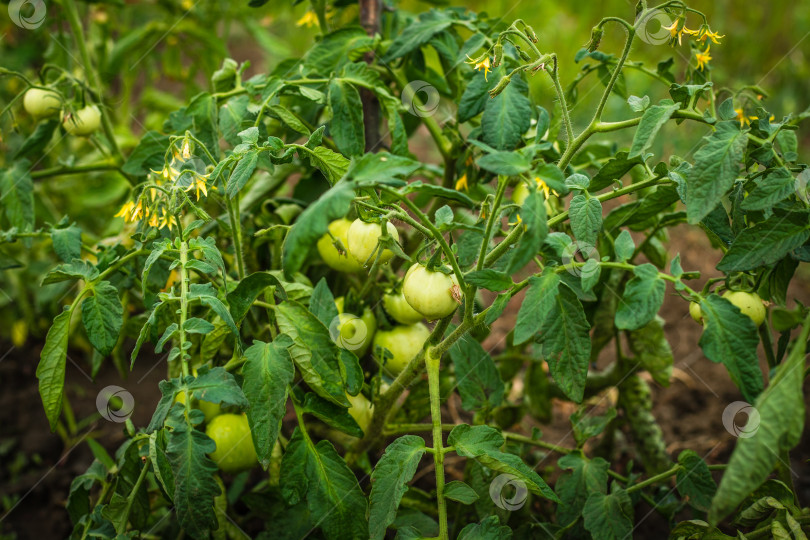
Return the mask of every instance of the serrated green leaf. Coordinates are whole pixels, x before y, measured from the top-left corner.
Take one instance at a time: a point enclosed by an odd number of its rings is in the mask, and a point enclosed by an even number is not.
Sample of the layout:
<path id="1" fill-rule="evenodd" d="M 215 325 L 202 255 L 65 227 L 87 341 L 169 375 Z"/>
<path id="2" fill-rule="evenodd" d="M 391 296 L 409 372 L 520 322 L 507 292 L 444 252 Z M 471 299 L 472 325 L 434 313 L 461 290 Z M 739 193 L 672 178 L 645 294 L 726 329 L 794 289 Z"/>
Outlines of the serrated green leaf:
<path id="1" fill-rule="evenodd" d="M 48 331 L 45 342 L 40 355 L 40 361 L 36 371 L 36 375 L 39 382 L 39 391 L 50 426 L 51 431 L 55 431 L 60 415 L 62 407 L 62 398 L 64 386 L 66 359 L 72 309 L 67 309 L 55 317 L 53 324 Z"/>
<path id="2" fill-rule="evenodd" d="M 369 533 L 366 515 L 368 505 L 355 476 L 329 441 L 323 440 L 316 445 L 296 427 L 283 458 L 281 468 L 281 482 L 282 492 L 289 505 L 305 499 L 314 523 L 318 524 L 327 538 L 341 539 L 368 538 Z"/>
<path id="3" fill-rule="evenodd" d="M 508 176 L 515 176 L 529 171 L 531 167 L 531 160 L 521 154 L 514 152 L 506 152 L 500 151 L 483 155 L 477 160 L 477 164 L 482 168 L 493 173 Z"/>
<path id="4" fill-rule="evenodd" d="M 33 230 L 35 220 L 34 211 L 33 181 L 30 175 L 31 163 L 24 159 L 18 161 L 9 169 L 0 173 L 0 200 L 6 216 L 12 226 L 24 233 Z"/>
<path id="5" fill-rule="evenodd" d="M 258 152 L 254 151 L 242 156 L 233 169 L 227 182 L 226 189 L 227 196 L 232 199 L 241 191 L 255 171 L 258 161 Z"/>
<path id="6" fill-rule="evenodd" d="M 68 263 L 75 259 L 80 259 L 82 246 L 81 237 L 81 229 L 73 224 L 64 228 L 54 228 L 51 232 L 51 237 L 55 253 L 65 262 Z"/>
<path id="7" fill-rule="evenodd" d="M 93 286 L 93 295 L 84 299 L 81 304 L 82 320 L 91 344 L 103 355 L 109 355 L 116 345 L 123 322 L 123 307 L 119 298 L 117 289 L 107 281 L 102 281 Z"/>
<path id="8" fill-rule="evenodd" d="M 682 467 L 678 472 L 676 478 L 676 486 L 681 496 L 688 499 L 690 505 L 701 511 L 707 511 L 717 490 L 717 486 L 705 461 L 694 450 L 684 450 L 679 454 L 678 462 Z"/>
<path id="9" fill-rule="evenodd" d="M 539 332 L 539 338 L 543 356 L 547 362 L 552 376 L 566 396 L 577 402 L 582 401 L 587 376 L 591 347 L 589 336 L 590 328 L 582 306 L 575 293 L 563 282 L 558 288 L 550 307 L 544 316 Z"/>
<path id="10" fill-rule="evenodd" d="M 604 540 L 624 540 L 632 535 L 633 527 L 633 505 L 630 497 L 624 489 L 614 487 L 612 493 L 608 494 L 599 492 L 593 493 L 589 496 L 583 508 L 584 527 L 595 537 Z"/>
<path id="11" fill-rule="evenodd" d="M 292 382 L 294 375 L 294 367 L 287 348 L 293 343 L 290 339 L 282 335 L 272 343 L 256 342 L 244 352 L 245 363 L 242 369 L 243 376 L 242 389 L 250 405 L 247 411 L 247 415 L 255 447 L 260 463 L 264 469 L 268 467 L 281 425 L 281 421 L 286 413 L 288 385 Z"/>
<path id="12" fill-rule="evenodd" d="M 465 275 L 465 281 L 477 287 L 496 292 L 505 290 L 513 285 L 512 279 L 508 275 L 493 269 L 483 269 L 485 270 L 471 271 Z"/>
<path id="13" fill-rule="evenodd" d="M 233 406 L 242 409 L 249 407 L 249 402 L 232 374 L 220 366 L 207 370 L 200 368 L 198 375 L 194 380 L 187 384 L 187 388 L 193 397 L 202 401 Z"/>
<path id="14" fill-rule="evenodd" d="M 445 11 L 431 10 L 431 11 L 421 14 L 418 20 L 407 25 L 391 44 L 383 57 L 383 62 L 388 63 L 409 53 L 418 47 L 428 42 L 433 36 L 449 27 L 453 21 Z"/>
<path id="15" fill-rule="evenodd" d="M 371 486 L 369 516 L 369 537 L 373 540 L 378 540 L 384 538 L 387 527 L 393 523 L 402 497 L 408 488 L 407 484 L 413 477 L 420 460 L 426 451 L 425 442 L 422 438 L 414 435 L 406 435 L 397 439 L 388 445 L 383 455 L 377 463 L 371 476 Z"/>
<path id="16" fill-rule="evenodd" d="M 445 498 L 466 504 L 471 504 L 479 498 L 478 494 L 469 486 L 463 482 L 459 481 L 451 481 L 445 485 L 444 496 Z"/>
<path id="17" fill-rule="evenodd" d="M 805 223 L 796 223 L 777 215 L 744 230 L 737 235 L 729 249 L 718 264 L 717 269 L 727 273 L 754 269 L 772 264 L 780 260 L 793 250 L 804 244 L 810 236 L 810 227 Z"/>
<path id="18" fill-rule="evenodd" d="M 786 168 L 782 167 L 762 177 L 758 181 L 757 186 L 742 202 L 740 206 L 745 210 L 764 210 L 770 208 L 791 195 L 795 192 L 795 180 L 790 172 Z"/>
<path id="19" fill-rule="evenodd" d="M 180 524 L 186 532 L 194 537 L 207 537 L 210 531 L 218 526 L 214 507 L 214 499 L 221 491 L 215 479 L 216 464 L 206 455 L 216 450 L 215 442 L 202 432 L 195 429 L 185 415 L 184 407 L 178 406 L 171 409 L 166 423 L 169 428 L 166 451 L 175 478 L 175 491 L 173 495 L 174 509 Z"/>
<path id="20" fill-rule="evenodd" d="M 630 159 L 641 156 L 645 153 L 652 143 L 661 128 L 670 118 L 674 112 L 680 108 L 680 104 L 659 104 L 647 108 L 643 115 L 637 128 L 634 137 L 628 157 Z"/>
<path id="21" fill-rule="evenodd" d="M 463 457 L 474 458 L 483 465 L 491 469 L 516 476 L 525 483 L 527 488 L 532 492 L 555 502 L 560 502 L 558 498 L 538 474 L 516 455 L 503 452 L 499 449 L 504 443 L 504 439 L 500 432 L 489 426 L 470 426 L 466 424 L 460 424 L 453 429 L 448 437 L 448 444 L 454 446 L 457 453 Z"/>
<path id="22" fill-rule="evenodd" d="M 686 201 L 688 219 L 690 223 L 698 223 L 714 209 L 732 186 L 737 175 L 748 139 L 737 122 L 726 121 L 716 124 L 716 131 L 704 138 L 705 143 L 695 154 L 695 163 L 687 177 L 688 197 Z"/>
<path id="23" fill-rule="evenodd" d="M 602 227 L 602 207 L 600 201 L 595 198 L 590 198 L 583 194 L 578 194 L 571 199 L 569 210 L 571 225 L 575 238 L 579 241 L 591 246 L 596 246 L 597 239 Z"/>
<path id="24" fill-rule="evenodd" d="M 756 327 L 752 320 L 727 300 L 713 293 L 700 303 L 702 315 L 704 320 L 704 331 L 699 341 L 699 345 L 708 359 L 718 363 L 723 363 L 734 381 L 747 401 L 752 401 L 761 393 L 763 386 L 763 379 L 757 354 L 758 337 Z"/>
<path id="25" fill-rule="evenodd" d="M 291 300 L 277 305 L 276 314 L 280 330 L 292 338 L 294 343 L 289 349 L 292 358 L 307 383 L 318 395 L 340 406 L 350 407 L 345 395 L 344 381 L 341 374 L 341 367 L 338 357 L 338 348 L 331 338 L 328 329 L 311 313 L 302 305 Z"/>
<path id="26" fill-rule="evenodd" d="M 511 83 L 497 96 L 487 101 L 481 121 L 484 142 L 498 150 L 513 150 L 519 144 L 522 135 L 529 129 L 533 111 L 528 96 L 528 86 L 521 74 L 512 77 Z"/>
<path id="27" fill-rule="evenodd" d="M 563 503 L 558 508 L 558 519 L 560 524 L 567 525 L 576 520 L 580 517 L 588 497 L 592 493 L 607 493 L 608 473 L 609 463 L 599 456 L 589 461 L 578 451 L 562 457 L 558 460 L 558 466 L 565 470 L 556 482 L 555 489 Z"/>
<path id="28" fill-rule="evenodd" d="M 764 482 L 782 455 L 798 444 L 804 427 L 805 407 L 802 386 L 804 378 L 806 342 L 810 333 L 810 325 L 806 320 L 802 330 L 794 342 L 788 358 L 777 367 L 768 387 L 755 401 L 753 407 L 758 413 L 757 424 L 745 427 L 743 433 L 754 433 L 749 437 L 739 438 L 712 504 L 708 517 L 709 522 L 715 524 L 731 513 L 745 497 Z M 748 422 L 753 422 L 751 414 Z"/>
<path id="29" fill-rule="evenodd" d="M 467 410 L 475 410 L 483 408 L 491 410 L 500 405 L 503 399 L 504 391 L 504 384 L 500 377 L 498 370 L 489 354 L 480 343 L 467 334 L 461 338 L 448 350 L 456 371 L 458 388 L 462 401 L 462 407 Z"/>
<path id="30" fill-rule="evenodd" d="M 509 526 L 501 524 L 498 516 L 493 515 L 484 519 L 479 523 L 471 523 L 465 526 L 459 534 L 458 540 L 511 540 L 513 532 Z"/>
<path id="31" fill-rule="evenodd" d="M 539 331 L 542 325 L 544 314 L 550 310 L 560 282 L 558 275 L 552 271 L 548 271 L 539 276 L 530 277 L 527 291 L 518 313 L 513 338 L 513 344 L 519 345 L 533 338 Z"/>
<path id="32" fill-rule="evenodd" d="M 329 105 L 332 111 L 332 118 L 330 126 L 330 132 L 338 149 L 344 154 L 348 156 L 362 155 L 365 149 L 365 134 L 363 120 L 363 107 L 359 94 L 353 85 L 334 79 L 329 84 Z"/>
<path id="33" fill-rule="evenodd" d="M 633 268 L 635 276 L 627 283 L 616 313 L 615 320 L 616 327 L 623 330 L 638 330 L 652 321 L 662 306 L 666 289 L 666 283 L 658 277 L 658 272 L 654 265 L 646 263 Z"/>

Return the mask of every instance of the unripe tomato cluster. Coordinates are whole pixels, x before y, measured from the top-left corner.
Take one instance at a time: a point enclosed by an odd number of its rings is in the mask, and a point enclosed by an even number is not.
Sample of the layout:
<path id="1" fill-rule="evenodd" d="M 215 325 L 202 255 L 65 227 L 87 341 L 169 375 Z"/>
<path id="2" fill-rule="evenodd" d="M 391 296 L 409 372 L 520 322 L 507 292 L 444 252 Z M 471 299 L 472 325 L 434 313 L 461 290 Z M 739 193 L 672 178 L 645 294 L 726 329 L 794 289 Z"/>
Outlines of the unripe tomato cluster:
<path id="1" fill-rule="evenodd" d="M 61 123 L 66 132 L 75 136 L 87 137 L 98 130 L 101 124 L 101 111 L 97 105 L 89 105 L 70 114 L 65 114 L 62 110 L 62 97 L 56 91 L 37 88 L 30 88 L 23 97 L 23 107 L 26 112 L 37 119 L 50 118 L 61 114 Z"/>

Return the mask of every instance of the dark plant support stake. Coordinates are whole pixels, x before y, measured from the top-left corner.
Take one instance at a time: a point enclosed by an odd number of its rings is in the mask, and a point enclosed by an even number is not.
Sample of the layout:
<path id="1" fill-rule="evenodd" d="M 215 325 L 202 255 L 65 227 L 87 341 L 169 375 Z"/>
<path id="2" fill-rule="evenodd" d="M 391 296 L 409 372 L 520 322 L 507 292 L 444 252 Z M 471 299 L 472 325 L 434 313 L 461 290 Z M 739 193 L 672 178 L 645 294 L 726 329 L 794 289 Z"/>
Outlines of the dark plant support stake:
<path id="1" fill-rule="evenodd" d="M 361 99 L 363 106 L 365 137 L 365 148 L 367 152 L 377 151 L 381 148 L 382 142 L 379 129 L 380 123 L 380 105 L 375 95 L 368 89 L 363 88 L 360 92 Z M 371 38 L 380 31 L 380 24 L 382 4 L 381 0 L 359 0 L 360 16 L 361 24 Z M 374 51 L 365 54 L 365 61 L 370 64 L 374 58 Z"/>

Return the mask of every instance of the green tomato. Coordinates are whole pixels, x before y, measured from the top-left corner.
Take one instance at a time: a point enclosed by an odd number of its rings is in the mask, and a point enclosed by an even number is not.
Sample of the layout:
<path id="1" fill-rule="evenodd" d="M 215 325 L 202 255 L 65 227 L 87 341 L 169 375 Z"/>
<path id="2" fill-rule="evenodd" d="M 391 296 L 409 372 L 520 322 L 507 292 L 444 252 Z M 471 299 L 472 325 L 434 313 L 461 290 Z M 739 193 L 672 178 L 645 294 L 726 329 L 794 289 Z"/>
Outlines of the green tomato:
<path id="1" fill-rule="evenodd" d="M 407 303 L 416 311 L 420 313 L 430 321 L 445 317 L 452 314 L 459 305 L 454 298 L 454 288 L 458 288 L 458 282 L 454 274 L 445 274 L 441 272 L 429 270 L 417 262 L 406 273 L 403 284 L 402 291 Z"/>
<path id="2" fill-rule="evenodd" d="M 62 104 L 60 94 L 54 91 L 35 88 L 31 88 L 25 94 L 23 98 L 23 107 L 27 113 L 37 118 L 43 118 L 52 117 L 60 112 Z"/>
<path id="3" fill-rule="evenodd" d="M 361 393 L 356 396 L 347 395 L 347 399 L 352 404 L 348 411 L 363 431 L 365 432 L 371 420 L 373 413 L 373 407 L 370 401 Z"/>
<path id="4" fill-rule="evenodd" d="M 377 248 L 378 242 L 381 235 L 381 228 L 379 223 L 367 223 L 357 218 L 348 229 L 348 242 L 347 247 L 349 252 L 361 265 L 372 264 L 374 261 L 370 259 Z M 395 241 L 399 241 L 399 235 L 396 227 L 389 222 L 386 222 L 386 228 L 389 234 Z M 393 257 L 394 253 L 390 249 L 385 249 L 380 256 L 380 263 L 386 263 Z"/>
<path id="5" fill-rule="evenodd" d="M 63 117 L 62 124 L 64 128 L 69 134 L 77 136 L 88 136 L 97 131 L 100 126 L 101 120 L 101 113 L 99 107 L 95 105 L 91 105 L 77 111 L 71 115 Z"/>
<path id="6" fill-rule="evenodd" d="M 728 290 L 721 296 L 739 308 L 742 313 L 750 318 L 754 322 L 756 326 L 760 326 L 765 321 L 767 312 L 764 304 L 761 298 L 758 294 L 744 291 L 734 291 Z"/>
<path id="7" fill-rule="evenodd" d="M 700 305 L 698 302 L 690 302 L 689 307 L 689 311 L 690 315 L 696 322 L 701 323 L 702 321 L 702 313 Z"/>
<path id="8" fill-rule="evenodd" d="M 383 297 L 383 306 L 385 310 L 393 319 L 399 323 L 408 325 L 419 322 L 424 318 L 423 315 L 412 308 L 405 298 L 402 291 L 386 293 Z"/>
<path id="9" fill-rule="evenodd" d="M 222 414 L 213 419 L 206 427 L 206 433 L 216 444 L 216 450 L 209 455 L 222 472 L 235 473 L 257 466 L 258 462 L 246 414 Z"/>
<path id="10" fill-rule="evenodd" d="M 356 356 L 361 357 L 368 351 L 377 327 L 376 318 L 369 307 L 364 308 L 362 315 L 358 316 L 350 313 L 344 313 L 344 297 L 337 297 L 335 303 L 339 314 L 337 323 L 330 326 L 330 333 L 339 347 L 352 351 Z"/>
<path id="11" fill-rule="evenodd" d="M 375 356 L 382 362 L 385 357 L 383 349 L 387 349 L 391 353 L 391 357 L 386 358 L 383 368 L 386 373 L 393 377 L 397 376 L 422 349 L 430 334 L 430 330 L 423 323 L 418 323 L 411 325 L 399 325 L 390 330 L 381 330 L 376 333 L 373 340 Z"/>
<path id="12" fill-rule="evenodd" d="M 317 242 L 317 248 L 321 257 L 328 266 L 335 270 L 343 272 L 356 272 L 362 268 L 360 263 L 346 251 L 341 252 L 336 248 L 332 237 L 339 240 L 345 250 L 348 249 L 348 240 L 347 233 L 352 222 L 344 218 L 330 222 L 328 227 L 330 234 L 323 235 Z"/>

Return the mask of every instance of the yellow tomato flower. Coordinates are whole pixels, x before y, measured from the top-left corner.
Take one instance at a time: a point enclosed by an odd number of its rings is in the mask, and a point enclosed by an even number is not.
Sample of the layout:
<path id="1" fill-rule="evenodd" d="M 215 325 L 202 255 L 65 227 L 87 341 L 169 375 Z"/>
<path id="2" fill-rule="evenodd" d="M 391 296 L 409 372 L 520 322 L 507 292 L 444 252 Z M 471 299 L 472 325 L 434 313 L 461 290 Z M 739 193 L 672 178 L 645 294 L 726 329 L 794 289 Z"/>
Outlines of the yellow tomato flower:
<path id="1" fill-rule="evenodd" d="M 538 189 L 542 189 L 545 199 L 548 200 L 550 196 L 550 187 L 543 181 L 538 177 L 535 180 L 538 186 Z"/>
<path id="2" fill-rule="evenodd" d="M 709 44 L 704 52 L 697 53 L 695 57 L 697 62 L 697 69 L 703 71 L 708 64 L 708 63 L 712 58 L 709 53 L 710 47 Z"/>
<path id="3" fill-rule="evenodd" d="M 688 29 L 685 25 L 679 28 L 681 21 L 677 19 L 670 27 L 662 26 L 662 28 L 669 31 L 673 42 L 676 37 L 679 45 L 682 44 L 682 38 L 683 34 L 689 35 L 693 35 L 697 34 L 697 31 Z"/>
<path id="4" fill-rule="evenodd" d="M 469 61 L 465 62 L 472 65 L 475 70 L 479 71 L 483 68 L 485 75 L 485 80 L 488 80 L 487 76 L 491 70 L 491 66 L 490 59 L 487 55 L 484 59 L 480 61 L 476 61 L 469 57 L 468 54 Z"/>
<path id="5" fill-rule="evenodd" d="M 720 44 L 719 39 L 724 38 L 726 35 L 719 35 L 718 31 L 713 32 L 706 28 L 702 33 L 698 35 L 697 40 L 703 42 L 709 39 L 715 44 Z"/>
<path id="6" fill-rule="evenodd" d="M 168 226 L 169 231 L 172 231 L 173 226 L 178 224 L 174 216 L 167 213 L 165 208 L 161 208 L 161 215 L 159 223 L 157 226 L 160 230 L 161 229 Z"/>
<path id="7" fill-rule="evenodd" d="M 114 217 L 123 217 L 127 222 L 132 220 L 131 216 L 135 208 L 135 204 L 131 201 L 127 201 L 121 208 L 118 213 L 115 214 Z"/>
<path id="8" fill-rule="evenodd" d="M 465 192 L 468 188 L 468 182 L 466 174 L 463 174 L 457 181 L 455 185 L 455 189 L 458 191 L 465 190 Z"/>
<path id="9" fill-rule="evenodd" d="M 304 26 L 308 27 L 319 26 L 319 22 L 316 13 L 313 11 L 309 10 L 296 22 L 296 26 Z"/>
<path id="10" fill-rule="evenodd" d="M 187 192 L 191 191 L 192 189 L 196 190 L 196 199 L 199 200 L 201 191 L 207 198 L 208 193 L 207 190 L 207 186 L 205 182 L 205 177 L 199 175 L 194 177 L 194 178 L 190 184 L 185 190 Z M 212 189 L 216 190 L 216 186 L 211 186 Z"/>

